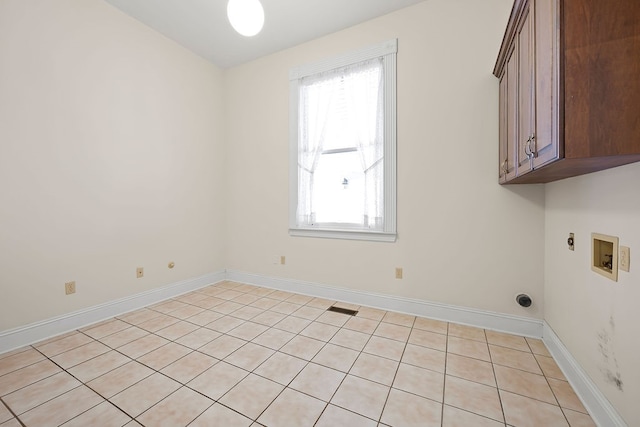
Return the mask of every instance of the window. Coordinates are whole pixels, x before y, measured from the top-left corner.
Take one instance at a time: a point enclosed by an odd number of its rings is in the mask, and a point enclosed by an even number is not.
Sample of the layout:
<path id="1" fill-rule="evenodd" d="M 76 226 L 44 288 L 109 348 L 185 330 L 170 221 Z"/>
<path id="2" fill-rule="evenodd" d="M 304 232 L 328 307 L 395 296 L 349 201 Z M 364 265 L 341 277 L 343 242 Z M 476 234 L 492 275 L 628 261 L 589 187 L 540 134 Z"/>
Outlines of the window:
<path id="1" fill-rule="evenodd" d="M 320 63 L 294 68 L 290 74 L 290 151 L 290 235 L 384 241 L 395 241 L 396 237 L 396 128 L 395 95 L 396 83 L 395 72 L 397 40 L 387 42 Z"/>

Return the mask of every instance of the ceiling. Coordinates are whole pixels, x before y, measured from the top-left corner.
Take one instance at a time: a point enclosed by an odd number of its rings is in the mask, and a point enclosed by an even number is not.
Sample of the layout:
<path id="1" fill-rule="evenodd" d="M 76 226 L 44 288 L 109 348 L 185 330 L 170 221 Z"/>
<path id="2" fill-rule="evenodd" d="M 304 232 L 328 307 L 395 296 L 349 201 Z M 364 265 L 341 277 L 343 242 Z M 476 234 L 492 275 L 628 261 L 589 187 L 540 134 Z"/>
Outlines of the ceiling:
<path id="1" fill-rule="evenodd" d="M 232 29 L 226 17 L 226 0 L 105 0 L 110 4 L 220 67 L 229 68 L 337 31 L 417 3 L 424 0 L 261 0 L 265 13 L 265 24 L 262 32 L 251 38 L 241 36 Z"/>

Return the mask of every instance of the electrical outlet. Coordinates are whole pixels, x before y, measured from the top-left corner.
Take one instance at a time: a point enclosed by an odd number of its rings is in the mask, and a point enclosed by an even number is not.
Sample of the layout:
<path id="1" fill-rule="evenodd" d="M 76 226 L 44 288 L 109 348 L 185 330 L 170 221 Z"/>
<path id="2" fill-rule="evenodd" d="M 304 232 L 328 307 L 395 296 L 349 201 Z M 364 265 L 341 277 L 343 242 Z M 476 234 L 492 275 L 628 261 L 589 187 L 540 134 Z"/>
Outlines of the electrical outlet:
<path id="1" fill-rule="evenodd" d="M 76 285 L 75 281 L 65 282 L 65 294 L 67 295 L 74 294 L 76 291 Z"/>
<path id="2" fill-rule="evenodd" d="M 403 269 L 401 268 L 396 268 L 395 271 L 395 278 L 398 279 L 402 279 L 403 277 Z"/>
<path id="3" fill-rule="evenodd" d="M 630 247 L 620 246 L 619 251 L 619 266 L 620 270 L 624 271 L 629 272 L 630 266 Z"/>
<path id="4" fill-rule="evenodd" d="M 286 260 L 285 256 L 283 255 L 281 256 L 280 257 L 280 264 L 283 265 L 285 264 Z"/>
<path id="5" fill-rule="evenodd" d="M 138 267 L 136 270 L 136 277 L 138 278 L 142 278 L 144 275 L 144 269 L 142 267 Z"/>

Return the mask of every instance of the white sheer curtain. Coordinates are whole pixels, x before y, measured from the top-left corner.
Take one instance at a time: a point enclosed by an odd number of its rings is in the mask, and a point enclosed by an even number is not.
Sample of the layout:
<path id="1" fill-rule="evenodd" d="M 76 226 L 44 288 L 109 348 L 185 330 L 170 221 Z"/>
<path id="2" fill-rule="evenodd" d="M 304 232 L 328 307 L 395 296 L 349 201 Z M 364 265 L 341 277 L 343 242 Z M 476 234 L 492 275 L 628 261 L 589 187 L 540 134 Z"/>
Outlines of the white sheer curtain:
<path id="1" fill-rule="evenodd" d="M 332 149 L 354 147 L 358 150 L 365 178 L 364 212 L 361 225 L 368 228 L 383 229 L 383 191 L 384 121 L 383 62 L 380 57 L 367 61 L 301 79 L 299 88 L 300 92 L 299 100 L 298 195 L 297 220 L 299 225 L 313 225 L 315 221 L 315 210 L 313 205 L 314 175 L 320 155 L 328 147 Z M 336 147 L 334 139 L 344 140 L 345 147 Z M 326 141 L 330 134 L 333 141 Z"/>

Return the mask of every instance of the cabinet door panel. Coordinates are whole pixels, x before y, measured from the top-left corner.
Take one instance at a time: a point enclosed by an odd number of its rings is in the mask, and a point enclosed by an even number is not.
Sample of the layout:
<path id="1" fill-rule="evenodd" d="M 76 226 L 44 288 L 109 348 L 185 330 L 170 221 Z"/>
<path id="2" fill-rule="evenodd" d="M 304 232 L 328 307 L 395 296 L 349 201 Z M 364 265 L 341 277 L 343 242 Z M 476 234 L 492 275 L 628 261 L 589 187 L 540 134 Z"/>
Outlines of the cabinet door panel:
<path id="1" fill-rule="evenodd" d="M 518 49 L 519 78 L 518 83 L 518 134 L 517 175 L 520 176 L 531 171 L 533 164 L 531 160 L 529 140 L 534 135 L 535 121 L 535 98 L 534 100 L 535 86 L 534 80 L 535 76 L 533 56 L 534 52 L 533 46 L 534 42 L 533 16 L 530 12 L 532 3 L 530 2 L 523 14 L 520 28 L 517 39 Z"/>

